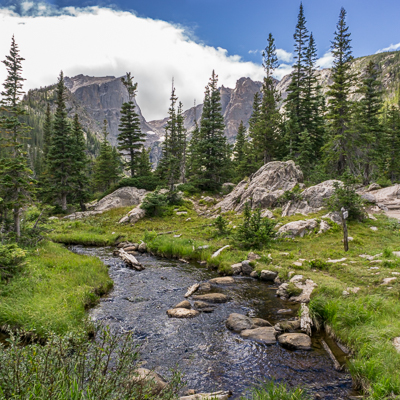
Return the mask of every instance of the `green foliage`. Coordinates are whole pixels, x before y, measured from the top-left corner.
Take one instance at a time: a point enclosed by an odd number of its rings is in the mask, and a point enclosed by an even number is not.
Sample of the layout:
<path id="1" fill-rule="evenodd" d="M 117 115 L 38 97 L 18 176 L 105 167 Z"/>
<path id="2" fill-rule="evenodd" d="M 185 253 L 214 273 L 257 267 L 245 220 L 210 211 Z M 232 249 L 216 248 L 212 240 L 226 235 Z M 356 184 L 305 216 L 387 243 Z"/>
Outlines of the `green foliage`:
<path id="1" fill-rule="evenodd" d="M 190 183 L 184 183 L 186 184 L 181 184 L 177 186 L 177 189 L 185 194 L 192 195 L 200 192 L 200 190 Z"/>
<path id="2" fill-rule="evenodd" d="M 272 239 L 275 235 L 274 222 L 267 218 L 261 218 L 261 209 L 251 210 L 249 203 L 246 203 L 243 214 L 243 223 L 238 226 L 235 237 L 235 241 L 243 247 L 246 248 L 260 248 L 269 246 Z"/>
<path id="3" fill-rule="evenodd" d="M 323 260 L 319 259 L 312 259 L 314 260 L 310 260 L 309 263 L 311 269 L 324 270 L 328 270 L 329 268 L 329 266 L 327 262 Z"/>
<path id="4" fill-rule="evenodd" d="M 213 224 L 216 229 L 217 229 L 217 233 L 220 235 L 223 235 L 227 233 L 228 232 L 227 228 L 229 223 L 223 216 L 219 215 L 218 215 Z"/>
<path id="5" fill-rule="evenodd" d="M 34 399 L 74 400 L 117 399 L 126 400 L 131 399 L 142 400 L 156 398 L 162 400 L 173 400 L 182 386 L 180 375 L 175 371 L 166 389 L 156 390 L 154 382 L 141 380 L 135 371 L 139 366 L 138 346 L 132 333 L 119 336 L 111 334 L 110 328 L 98 328 L 95 340 L 89 341 L 83 332 L 70 333 L 64 336 L 49 334 L 45 344 L 32 344 L 24 346 L 20 338 L 25 332 L 10 333 L 7 346 L 0 345 L 0 399 Z"/>
<path id="6" fill-rule="evenodd" d="M 289 297 L 296 296 L 300 295 L 303 291 L 303 290 L 297 287 L 293 282 L 289 282 L 289 284 L 287 288 L 287 292 Z"/>
<path id="7" fill-rule="evenodd" d="M 355 189 L 355 185 L 357 182 L 353 175 L 348 172 L 346 172 L 342 175 L 343 183 L 339 182 L 334 182 L 334 192 L 332 196 L 326 201 L 327 205 L 331 211 L 338 212 L 343 208 L 349 212 L 349 219 L 356 219 L 361 221 L 366 217 L 365 212 L 363 208 L 363 202 L 360 196 L 356 193 Z"/>
<path id="8" fill-rule="evenodd" d="M 143 236 L 143 241 L 147 244 L 154 240 L 157 236 L 157 232 L 153 231 L 150 231 L 146 230 Z"/>
<path id="9" fill-rule="evenodd" d="M 250 392 L 250 397 L 242 397 L 242 400 L 248 399 L 255 400 L 311 400 L 311 398 L 304 389 L 298 388 L 294 388 L 292 389 L 288 388 L 286 384 L 281 383 L 277 383 L 274 381 L 269 381 L 271 382 L 264 383 L 251 389 Z"/>
<path id="10" fill-rule="evenodd" d="M 5 244 L 7 245 L 0 244 L 0 280 L 10 279 L 14 274 L 20 270 L 26 257 L 26 252 L 20 248 L 15 244 Z"/>
<path id="11" fill-rule="evenodd" d="M 168 204 L 168 198 L 166 194 L 161 193 L 157 190 L 153 192 L 148 194 L 147 194 L 142 203 L 141 208 L 145 210 L 147 216 L 162 216 L 166 211 Z"/>
<path id="12" fill-rule="evenodd" d="M 280 207 L 289 201 L 301 201 L 302 199 L 301 190 L 298 184 L 291 190 L 289 190 L 285 191 L 283 195 L 279 197 L 276 202 Z"/>

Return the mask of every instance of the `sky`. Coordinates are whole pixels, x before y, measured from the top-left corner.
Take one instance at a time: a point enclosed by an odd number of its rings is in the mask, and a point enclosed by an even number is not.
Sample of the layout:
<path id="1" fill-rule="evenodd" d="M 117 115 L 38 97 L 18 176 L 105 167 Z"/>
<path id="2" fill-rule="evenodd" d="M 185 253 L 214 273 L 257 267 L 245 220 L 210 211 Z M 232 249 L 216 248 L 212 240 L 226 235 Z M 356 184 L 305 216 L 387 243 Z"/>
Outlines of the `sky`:
<path id="1" fill-rule="evenodd" d="M 0 0 L 0 61 L 8 54 L 13 33 L 24 59 L 23 68 L 26 90 L 56 83 L 61 69 L 67 77 L 82 74 L 93 76 L 121 76 L 130 71 L 138 83 L 137 101 L 146 120 L 159 119 L 167 116 L 172 78 L 174 78 L 176 93 L 186 109 L 203 101 L 205 87 L 214 68 L 219 78 L 219 84 L 233 88 L 237 79 L 244 76 L 261 81 L 264 75 L 261 54 L 270 31 L 275 38 L 280 67 L 274 74 L 279 80 L 292 69 L 294 43 L 293 38 L 300 2 L 295 0 L 116 0 L 112 3 L 92 0 Z M 358 57 L 385 51 L 400 49 L 400 0 L 302 0 L 308 29 L 313 34 L 317 44 L 320 67 L 329 67 L 332 62 L 330 47 L 341 7 L 346 9 L 354 56 Z M 6 75 L 5 67 L 0 64 L 0 83 Z"/>

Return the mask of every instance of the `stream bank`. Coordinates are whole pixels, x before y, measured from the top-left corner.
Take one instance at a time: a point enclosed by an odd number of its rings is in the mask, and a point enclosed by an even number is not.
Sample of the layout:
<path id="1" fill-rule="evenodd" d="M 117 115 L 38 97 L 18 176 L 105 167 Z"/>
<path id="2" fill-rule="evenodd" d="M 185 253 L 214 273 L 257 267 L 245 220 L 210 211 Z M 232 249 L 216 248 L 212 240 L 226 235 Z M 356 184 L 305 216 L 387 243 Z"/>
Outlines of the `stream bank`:
<path id="1" fill-rule="evenodd" d="M 109 273 L 114 282 L 114 289 L 106 296 L 102 298 L 99 305 L 90 311 L 91 319 L 109 325 L 115 333 L 132 332 L 140 345 L 141 358 L 144 366 L 167 378 L 174 367 L 183 372 L 188 388 L 203 392 L 212 392 L 218 390 L 232 390 L 234 399 L 238 399 L 248 388 L 264 380 L 273 378 L 287 383 L 291 386 L 306 386 L 316 398 L 336 400 L 350 398 L 352 381 L 349 374 L 335 371 L 331 361 L 319 342 L 319 336 L 312 337 L 312 351 L 293 351 L 284 349 L 277 344 L 270 346 L 244 339 L 226 328 L 225 321 L 232 312 L 265 319 L 273 324 L 297 315 L 298 305 L 281 300 L 275 296 L 276 286 L 245 277 L 236 277 L 233 285 L 212 285 L 212 292 L 222 293 L 231 298 L 229 302 L 217 305 L 213 313 L 202 313 L 194 319 L 182 319 L 168 318 L 166 311 L 183 300 L 188 287 L 195 283 L 218 277 L 217 273 L 202 266 L 157 258 L 146 254 L 138 256 L 139 261 L 146 269 L 142 271 L 135 271 L 126 267 L 120 259 L 112 255 L 112 248 L 87 248 L 80 246 L 70 246 L 71 250 L 77 253 L 98 256 L 109 268 Z M 335 348 L 335 355 L 340 359 L 345 355 Z M 277 313 L 283 309 L 292 309 L 288 314 Z"/>

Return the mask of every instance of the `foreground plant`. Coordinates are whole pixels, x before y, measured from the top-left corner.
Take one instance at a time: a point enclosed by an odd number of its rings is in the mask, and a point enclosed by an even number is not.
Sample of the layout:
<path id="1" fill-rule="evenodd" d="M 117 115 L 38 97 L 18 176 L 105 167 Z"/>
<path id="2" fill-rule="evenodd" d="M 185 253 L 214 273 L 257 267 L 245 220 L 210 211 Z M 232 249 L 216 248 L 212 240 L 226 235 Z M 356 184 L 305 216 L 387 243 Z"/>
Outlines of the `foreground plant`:
<path id="1" fill-rule="evenodd" d="M 138 366 L 138 346 L 130 333 L 123 336 L 112 335 L 108 328 L 102 328 L 97 331 L 96 340 L 88 341 L 84 333 L 70 333 L 64 336 L 49 334 L 45 345 L 36 343 L 23 346 L 21 340 L 22 332 L 10 333 L 9 346 L 0 345 L 0 399 L 36 399 L 69 400 L 130 399 L 141 400 L 154 398 L 168 400 L 176 398 L 177 393 L 181 386 L 180 375 L 175 373 L 167 386 L 161 390 L 157 390 L 152 382 L 138 378 L 136 370 Z"/>
<path id="2" fill-rule="evenodd" d="M 279 384 L 274 381 L 269 381 L 271 382 L 264 383 L 251 389 L 250 392 L 250 396 L 241 399 L 243 400 L 247 399 L 256 400 L 309 400 L 311 399 L 305 391 L 301 388 L 290 389 L 284 384 Z"/>

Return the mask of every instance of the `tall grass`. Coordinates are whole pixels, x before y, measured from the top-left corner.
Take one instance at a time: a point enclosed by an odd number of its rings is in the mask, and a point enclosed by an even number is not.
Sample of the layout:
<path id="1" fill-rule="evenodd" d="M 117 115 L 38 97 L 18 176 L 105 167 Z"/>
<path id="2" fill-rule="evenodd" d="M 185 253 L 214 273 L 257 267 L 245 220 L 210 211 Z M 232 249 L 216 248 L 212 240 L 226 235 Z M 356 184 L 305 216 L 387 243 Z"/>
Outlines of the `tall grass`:
<path id="1" fill-rule="evenodd" d="M 311 400 L 311 397 L 301 388 L 296 388 L 292 389 L 288 388 L 285 384 L 277 383 L 273 381 L 269 381 L 271 382 L 264 383 L 251 389 L 248 396 L 242 398 L 242 400 Z"/>
<path id="2" fill-rule="evenodd" d="M 99 296 L 109 290 L 112 286 L 112 282 L 108 275 L 106 266 L 96 257 L 83 256 L 72 253 L 60 245 L 46 241 L 37 249 L 31 251 L 27 263 L 22 272 L 17 275 L 8 283 L 0 284 L 0 326 L 10 326 L 14 328 L 22 328 L 27 331 L 33 331 L 39 334 L 43 334 L 48 331 L 64 333 L 82 326 L 86 316 L 85 309 L 96 302 Z"/>

